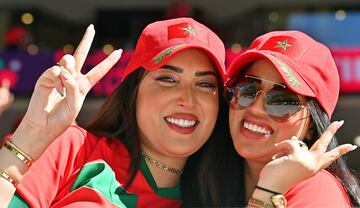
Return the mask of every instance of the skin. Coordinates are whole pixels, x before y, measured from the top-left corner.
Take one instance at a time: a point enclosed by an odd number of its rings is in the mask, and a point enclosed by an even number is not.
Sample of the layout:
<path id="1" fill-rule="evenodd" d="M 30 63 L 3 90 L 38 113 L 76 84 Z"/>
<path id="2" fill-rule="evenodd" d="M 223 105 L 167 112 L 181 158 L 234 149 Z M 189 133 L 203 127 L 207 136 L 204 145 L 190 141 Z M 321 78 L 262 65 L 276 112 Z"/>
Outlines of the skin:
<path id="1" fill-rule="evenodd" d="M 308 109 L 304 108 L 297 112 L 284 122 L 277 122 L 270 117 L 265 110 L 264 105 L 265 102 L 264 97 L 265 97 L 264 93 L 259 93 L 255 102 L 246 108 L 239 110 L 230 109 L 229 114 L 229 122 L 231 135 L 237 152 L 251 163 L 257 163 L 263 166 L 272 160 L 272 156 L 276 153 L 275 144 L 289 139 L 293 136 L 297 136 L 298 138 L 302 138 L 308 127 L 309 115 Z M 275 83 L 284 83 L 282 79 L 272 64 L 264 59 L 261 59 L 256 61 L 246 73 Z M 243 126 L 244 121 L 261 127 L 271 132 L 269 135 L 264 134 L 251 131 Z M 273 84 L 262 81 L 261 88 L 264 92 L 268 92 L 273 86 Z M 304 96 L 299 96 L 301 104 L 306 106 L 307 102 Z"/>
<path id="2" fill-rule="evenodd" d="M 138 96 L 136 102 L 136 107 L 137 120 L 140 131 L 140 144 L 143 151 L 160 161 L 172 167 L 182 169 L 185 164 L 187 157 L 195 152 L 207 141 L 215 124 L 218 112 L 218 84 L 215 66 L 209 57 L 201 51 L 196 49 L 188 49 L 174 55 L 162 68 L 148 72 L 143 79 L 138 90 Z M 149 165 L 156 178 L 156 173 L 160 174 L 162 178 L 170 176 L 167 172 Z M 187 126 L 180 126 L 179 119 L 188 120 Z M 164 180 L 158 180 L 158 184 L 165 186 Z M 173 119 L 177 119 L 178 123 L 174 123 Z"/>
<path id="3" fill-rule="evenodd" d="M 284 141 L 289 142 L 292 136 L 296 136 L 301 139 L 309 127 L 309 114 L 308 109 L 304 108 L 294 114 L 287 120 L 283 122 L 277 122 L 270 117 L 265 110 L 264 105 L 264 93 L 259 93 L 256 101 L 246 108 L 238 110 L 230 108 L 229 115 L 229 124 L 231 134 L 235 148 L 239 155 L 246 159 L 245 179 L 246 183 L 246 195 L 248 199 L 254 191 L 254 188 L 257 183 L 263 183 L 259 179 L 261 174 L 266 177 L 266 167 L 264 170 L 264 166 L 270 167 L 273 165 L 279 164 L 281 160 L 294 159 L 292 158 L 286 158 L 291 151 L 283 149 L 282 153 L 276 145 Z M 259 59 L 249 68 L 246 74 L 255 76 L 270 81 L 261 83 L 261 88 L 264 92 L 268 92 L 273 86 L 271 82 L 276 83 L 283 83 L 282 79 L 273 65 L 268 61 L 264 59 Z M 261 127 L 272 133 L 264 134 L 252 131 L 243 127 L 244 121 Z M 299 153 L 304 155 L 300 157 L 309 157 L 310 161 L 314 161 L 312 157 L 307 149 L 303 150 L 297 145 L 295 139 L 295 144 L 287 143 L 293 146 L 289 148 L 296 148 Z M 276 187 L 275 190 L 285 190 L 289 187 L 273 186 L 272 182 L 266 181 L 264 187 Z M 299 96 L 302 105 L 306 105 L 306 100 L 304 96 Z M 276 154 L 279 156 L 287 156 L 271 162 Z M 294 163 L 288 163 L 289 167 L 297 168 L 298 166 Z M 280 169 L 279 171 L 279 180 L 283 180 L 284 176 L 283 177 Z M 286 183 L 284 180 L 284 184 L 292 184 L 292 182 Z M 297 181 L 292 179 L 288 181 Z M 277 177 L 273 177 L 275 180 Z"/>
<path id="4" fill-rule="evenodd" d="M 0 115 L 13 103 L 14 97 L 10 91 L 9 89 L 10 87 L 10 81 L 6 79 L 4 79 L 1 84 L 0 89 Z"/>
<path id="5" fill-rule="evenodd" d="M 81 69 L 88 53 L 95 34 L 92 24 L 88 28 L 74 55 L 65 55 L 60 61 L 62 67 L 54 66 L 46 70 L 40 77 L 37 82 L 27 111 L 24 118 L 14 133 L 12 139 L 13 143 L 35 160 L 44 152 L 51 142 L 67 129 L 75 119 L 81 108 L 86 95 L 89 91 L 112 67 L 117 62 L 121 55 L 121 50 L 116 50 L 105 59 L 86 74 L 81 74 Z M 261 172 L 258 184 L 273 190 L 281 192 L 285 191 L 291 185 L 299 180 L 303 180 L 312 176 L 318 171 L 325 167 L 342 155 L 356 148 L 349 144 L 343 145 L 329 152 L 325 152 L 331 137 L 342 124 L 341 122 L 334 122 L 312 147 L 309 151 L 301 150 L 296 141 L 288 140 L 281 142 L 275 147 L 279 152 L 286 155 L 268 163 Z M 23 163 L 12 155 L 8 150 L 0 148 L 0 169 L 5 170 L 15 181 L 20 181 L 28 169 Z M 6 208 L 15 191 L 15 187 L 4 179 L 0 177 L 0 205 Z M 270 196 L 265 193 L 254 190 L 253 197 L 266 201 L 268 201 Z M 177 141 L 185 147 L 192 147 L 191 143 L 180 138 L 173 141 Z M 166 107 L 166 113 L 178 113 L 174 106 L 168 112 Z M 297 170 L 290 177 L 287 172 L 288 169 Z M 65 96 L 61 97 L 59 92 L 65 92 Z M 155 180 L 161 175 L 154 174 Z M 184 103 L 180 102 L 179 105 L 184 107 Z M 199 118 L 201 113 L 193 111 L 195 114 L 199 113 Z M 181 155 L 182 150 L 177 154 Z M 191 97 L 195 100 L 195 95 Z M 173 156 L 175 156 L 175 152 L 172 152 Z M 180 82 L 181 87 L 184 83 Z M 186 90 L 181 92 L 190 92 Z M 157 171 L 162 170 L 157 168 Z"/>

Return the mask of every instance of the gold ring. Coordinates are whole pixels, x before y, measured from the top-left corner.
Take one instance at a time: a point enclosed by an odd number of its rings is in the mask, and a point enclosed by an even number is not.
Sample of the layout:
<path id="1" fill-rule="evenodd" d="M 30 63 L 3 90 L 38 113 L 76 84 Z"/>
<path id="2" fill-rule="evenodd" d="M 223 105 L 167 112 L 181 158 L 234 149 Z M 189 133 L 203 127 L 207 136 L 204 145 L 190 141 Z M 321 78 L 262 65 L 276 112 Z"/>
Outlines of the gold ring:
<path id="1" fill-rule="evenodd" d="M 306 145 L 307 144 L 302 141 L 298 141 L 298 143 L 301 148 L 306 147 L 304 148 L 308 149 L 308 146 Z"/>

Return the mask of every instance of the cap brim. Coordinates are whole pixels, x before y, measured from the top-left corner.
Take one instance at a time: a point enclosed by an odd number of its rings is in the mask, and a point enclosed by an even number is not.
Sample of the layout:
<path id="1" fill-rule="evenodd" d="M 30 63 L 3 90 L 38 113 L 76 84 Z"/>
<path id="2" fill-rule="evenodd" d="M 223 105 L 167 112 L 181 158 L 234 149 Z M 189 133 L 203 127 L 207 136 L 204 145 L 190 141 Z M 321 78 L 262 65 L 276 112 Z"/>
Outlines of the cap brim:
<path id="1" fill-rule="evenodd" d="M 279 73 L 286 85 L 288 87 L 295 92 L 302 95 L 311 97 L 315 97 L 316 95 L 315 93 L 304 80 L 297 71 L 302 69 L 300 64 L 296 63 L 285 56 L 279 53 L 275 52 L 271 52 L 248 50 L 236 58 L 230 65 L 226 73 L 227 77 L 227 82 L 232 79 L 239 75 L 246 67 L 248 65 L 256 60 L 261 59 L 265 59 L 271 62 L 275 67 Z"/>
<path id="2" fill-rule="evenodd" d="M 143 67 L 148 70 L 153 70 L 161 68 L 164 65 L 175 55 L 180 52 L 190 48 L 193 48 L 198 49 L 206 53 L 211 59 L 217 68 L 218 74 L 224 83 L 226 79 L 225 74 L 225 67 L 223 63 L 216 57 L 216 55 L 211 52 L 208 48 L 203 45 L 199 44 L 179 44 L 181 45 L 176 45 L 168 47 L 164 49 L 160 52 L 144 63 L 142 67 Z M 170 49 L 172 53 L 167 53 Z"/>

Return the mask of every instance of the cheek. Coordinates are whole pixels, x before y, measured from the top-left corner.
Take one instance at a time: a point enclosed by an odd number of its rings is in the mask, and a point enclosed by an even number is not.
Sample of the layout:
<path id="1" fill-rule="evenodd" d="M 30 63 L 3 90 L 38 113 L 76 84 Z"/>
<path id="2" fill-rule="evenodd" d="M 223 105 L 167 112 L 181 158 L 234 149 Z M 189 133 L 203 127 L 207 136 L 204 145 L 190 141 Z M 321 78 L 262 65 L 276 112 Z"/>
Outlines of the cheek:
<path id="1" fill-rule="evenodd" d="M 239 116 L 240 111 L 235 111 L 234 109 L 230 108 L 229 111 L 229 127 L 231 135 L 231 136 L 233 139 L 238 137 L 239 133 L 241 119 L 240 121 Z"/>
<path id="2" fill-rule="evenodd" d="M 306 123 L 305 119 L 298 119 L 298 120 L 286 122 L 278 125 L 278 134 L 276 135 L 278 139 L 277 138 L 278 142 L 281 141 L 288 139 L 289 139 L 293 136 L 296 136 L 301 139 L 303 138 L 303 136 L 307 129 L 305 125 L 306 125 Z"/>

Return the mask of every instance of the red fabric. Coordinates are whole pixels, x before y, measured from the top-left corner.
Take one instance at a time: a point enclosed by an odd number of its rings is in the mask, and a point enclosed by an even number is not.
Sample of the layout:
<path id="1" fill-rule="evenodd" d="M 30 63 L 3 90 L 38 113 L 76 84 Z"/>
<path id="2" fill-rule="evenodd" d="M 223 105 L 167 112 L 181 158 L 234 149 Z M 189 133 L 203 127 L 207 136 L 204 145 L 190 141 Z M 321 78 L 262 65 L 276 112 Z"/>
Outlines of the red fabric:
<path id="1" fill-rule="evenodd" d="M 79 127 L 70 127 L 63 135 L 56 139 L 40 158 L 36 161 L 18 186 L 17 191 L 24 200 L 32 207 L 118 207 L 101 194 L 87 187 L 83 187 L 72 192 L 69 191 L 80 171 L 85 164 L 98 161 L 104 161 L 111 167 L 115 174 L 117 180 L 120 184 L 124 184 L 129 162 L 129 156 L 127 151 L 123 144 L 117 140 L 112 140 L 105 138 L 100 138 Z M 158 196 L 151 188 L 140 171 L 139 171 L 133 183 L 128 191 L 138 195 L 138 200 L 137 207 L 153 207 L 154 204 L 160 207 L 180 207 L 181 201 Z"/>
<path id="2" fill-rule="evenodd" d="M 313 177 L 305 181 L 299 183 L 290 189 L 285 195 L 288 202 L 288 208 L 296 208 L 294 207 L 305 208 L 307 207 L 312 208 L 350 208 L 351 206 L 349 199 L 343 187 L 340 183 L 335 177 L 325 170 L 323 170 L 317 174 Z"/>
<path id="3" fill-rule="evenodd" d="M 139 38 L 133 55 L 124 73 L 123 80 L 131 73 L 141 67 L 142 67 L 148 70 L 155 70 L 166 64 L 167 60 L 177 53 L 188 48 L 197 48 L 207 53 L 217 67 L 220 77 L 225 81 L 225 50 L 224 45 L 220 38 L 215 33 L 205 26 L 191 18 L 178 18 L 161 21 L 158 21 L 148 25 L 141 34 Z M 182 28 L 189 26 L 196 32 L 190 34 Z M 154 62 L 155 58 L 160 56 L 165 54 L 160 62 Z M 175 46 L 182 46 L 172 50 L 170 53 L 169 50 Z"/>
<path id="4" fill-rule="evenodd" d="M 296 31 L 274 31 L 265 34 L 255 39 L 250 46 L 247 51 L 238 56 L 230 65 L 227 71 L 228 80 L 239 75 L 240 71 L 246 68 L 247 65 L 256 60 L 263 58 L 269 60 L 276 68 L 286 84 L 290 89 L 297 93 L 305 96 L 314 97 L 319 103 L 330 119 L 336 105 L 338 98 L 340 86 L 339 74 L 336 65 L 328 47 L 316 41 L 302 32 Z"/>

